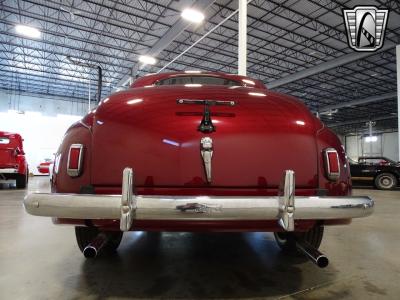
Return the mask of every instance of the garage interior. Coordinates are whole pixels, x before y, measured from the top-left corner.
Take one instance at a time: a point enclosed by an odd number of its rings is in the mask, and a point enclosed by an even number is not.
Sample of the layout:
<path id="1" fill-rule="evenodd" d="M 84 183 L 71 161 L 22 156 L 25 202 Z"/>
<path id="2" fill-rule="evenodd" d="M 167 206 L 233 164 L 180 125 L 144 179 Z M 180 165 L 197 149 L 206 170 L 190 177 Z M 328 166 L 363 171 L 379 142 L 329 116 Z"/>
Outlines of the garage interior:
<path id="1" fill-rule="evenodd" d="M 49 176 L 38 173 L 37 166 L 46 159 L 52 159 L 68 127 L 96 108 L 98 101 L 117 91 L 125 90 L 135 79 L 152 73 L 176 71 L 207 71 L 237 74 L 240 69 L 248 76 L 262 81 L 268 89 L 296 97 L 339 136 L 349 159 L 356 161 L 361 157 L 386 157 L 396 162 L 400 160 L 399 148 L 400 52 L 400 2 L 396 0 L 343 1 L 313 0 L 239 0 L 164 0 L 160 1 L 90 0 L 0 0 L 0 131 L 20 133 L 23 138 L 30 174 L 27 190 L 17 189 L 14 184 L 0 183 L 0 299 L 111 299 L 194 298 L 337 299 L 398 299 L 400 276 L 400 259 L 397 253 L 400 248 L 398 213 L 399 189 L 384 191 L 376 189 L 372 184 L 358 183 L 353 185 L 353 195 L 368 195 L 375 200 L 375 213 L 366 219 L 354 219 L 350 226 L 326 227 L 321 249 L 329 255 L 331 263 L 326 269 L 319 269 L 305 258 L 292 258 L 281 255 L 271 233 L 209 233 L 133 232 L 125 234 L 116 256 L 86 260 L 76 247 L 73 227 L 53 226 L 50 219 L 34 217 L 25 212 L 22 201 L 26 193 L 35 191 L 50 192 Z M 349 47 L 342 9 L 351 9 L 358 5 L 367 5 L 390 10 L 383 46 L 373 52 L 358 52 Z M 189 21 L 182 16 L 184 8 L 191 8 L 203 14 L 204 19 L 196 23 L 196 14 Z M 240 4 L 244 7 L 247 25 L 239 20 Z M 27 33 L 21 25 L 37 29 Z M 100 69 L 102 74 L 101 90 L 98 83 Z"/>

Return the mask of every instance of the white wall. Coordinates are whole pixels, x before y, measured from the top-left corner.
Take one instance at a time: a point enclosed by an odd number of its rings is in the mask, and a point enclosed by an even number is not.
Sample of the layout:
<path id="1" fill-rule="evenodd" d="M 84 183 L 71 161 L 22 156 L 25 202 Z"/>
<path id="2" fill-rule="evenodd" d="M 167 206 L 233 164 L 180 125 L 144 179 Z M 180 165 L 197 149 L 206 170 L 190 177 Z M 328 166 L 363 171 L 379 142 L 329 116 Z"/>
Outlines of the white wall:
<path id="1" fill-rule="evenodd" d="M 24 140 L 24 148 L 31 173 L 38 174 L 36 166 L 46 158 L 53 158 L 53 153 L 55 153 L 68 127 L 83 116 L 88 108 L 86 104 L 56 99 L 51 99 L 20 95 L 11 95 L 0 92 L 0 131 L 6 131 L 20 133 Z"/>
<path id="2" fill-rule="evenodd" d="M 1 91 L 0 89 L 0 112 L 5 112 L 9 110 L 41 112 L 43 115 L 56 116 L 57 114 L 80 115 L 84 115 L 88 110 L 88 104 L 83 102 L 72 99 L 59 97 L 59 98 L 44 96 L 34 96 L 14 94 L 9 92 Z"/>
<path id="3" fill-rule="evenodd" d="M 367 155 L 376 156 L 384 156 L 396 161 L 398 161 L 398 132 L 390 132 L 388 133 L 377 134 L 377 142 L 366 142 L 364 138 L 362 140 L 361 136 L 346 136 L 346 153 L 351 159 L 356 160 L 361 156 L 369 156 Z"/>

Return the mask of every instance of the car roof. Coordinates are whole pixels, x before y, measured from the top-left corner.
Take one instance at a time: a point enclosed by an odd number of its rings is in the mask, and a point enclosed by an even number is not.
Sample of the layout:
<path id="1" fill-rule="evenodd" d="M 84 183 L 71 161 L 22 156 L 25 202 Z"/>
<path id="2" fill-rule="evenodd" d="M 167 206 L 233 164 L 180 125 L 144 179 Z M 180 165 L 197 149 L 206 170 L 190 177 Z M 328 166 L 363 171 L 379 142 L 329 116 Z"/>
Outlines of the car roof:
<path id="1" fill-rule="evenodd" d="M 219 72 L 214 72 L 192 71 L 183 71 L 179 72 L 167 72 L 163 73 L 149 74 L 139 78 L 131 84 L 131 88 L 143 87 L 147 86 L 152 85 L 158 81 L 161 80 L 176 77 L 186 76 L 190 77 L 197 76 L 206 76 L 217 77 L 237 81 L 243 84 L 245 84 L 244 80 L 248 80 L 254 82 L 254 86 L 253 84 L 252 87 L 257 88 L 266 89 L 266 87 L 262 81 L 244 76 L 235 74 L 231 74 Z"/>
<path id="2" fill-rule="evenodd" d="M 4 137 L 15 138 L 21 138 L 21 137 L 18 133 L 14 133 L 2 131 L 0 131 L 0 136 Z"/>

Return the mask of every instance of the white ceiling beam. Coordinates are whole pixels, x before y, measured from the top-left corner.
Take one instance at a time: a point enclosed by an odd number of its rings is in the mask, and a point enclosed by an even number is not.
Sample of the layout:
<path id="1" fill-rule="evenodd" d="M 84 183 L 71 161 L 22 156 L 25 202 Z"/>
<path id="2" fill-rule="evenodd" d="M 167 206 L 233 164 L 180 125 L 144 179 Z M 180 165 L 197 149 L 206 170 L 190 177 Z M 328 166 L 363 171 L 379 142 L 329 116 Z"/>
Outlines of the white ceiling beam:
<path id="1" fill-rule="evenodd" d="M 267 83 L 267 87 L 270 89 L 276 88 L 289 83 L 315 75 L 340 66 L 348 64 L 375 54 L 389 50 L 397 46 L 392 42 L 386 42 L 382 48 L 375 52 L 353 52 L 320 64 L 310 68 L 306 69 L 300 71 L 279 79 L 273 81 L 269 83 Z"/>

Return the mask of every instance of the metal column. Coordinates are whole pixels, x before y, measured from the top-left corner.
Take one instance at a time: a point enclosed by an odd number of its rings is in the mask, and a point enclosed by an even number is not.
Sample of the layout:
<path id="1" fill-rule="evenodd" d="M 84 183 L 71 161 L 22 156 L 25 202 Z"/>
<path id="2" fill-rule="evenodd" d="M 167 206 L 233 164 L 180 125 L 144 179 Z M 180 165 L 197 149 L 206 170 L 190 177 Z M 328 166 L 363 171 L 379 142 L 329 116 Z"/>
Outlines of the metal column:
<path id="1" fill-rule="evenodd" d="M 246 76 L 247 62 L 247 0 L 240 0 L 238 1 L 239 7 L 239 12 L 238 35 L 238 74 L 241 75 Z"/>
<path id="2" fill-rule="evenodd" d="M 91 83 L 90 72 L 89 74 L 89 86 L 88 101 L 88 112 L 92 111 L 91 110 Z"/>
<path id="3" fill-rule="evenodd" d="M 400 161 L 400 112 L 399 114 L 400 108 L 400 45 L 397 45 L 396 48 L 396 59 L 397 79 L 397 103 L 398 131 L 398 161 Z"/>

